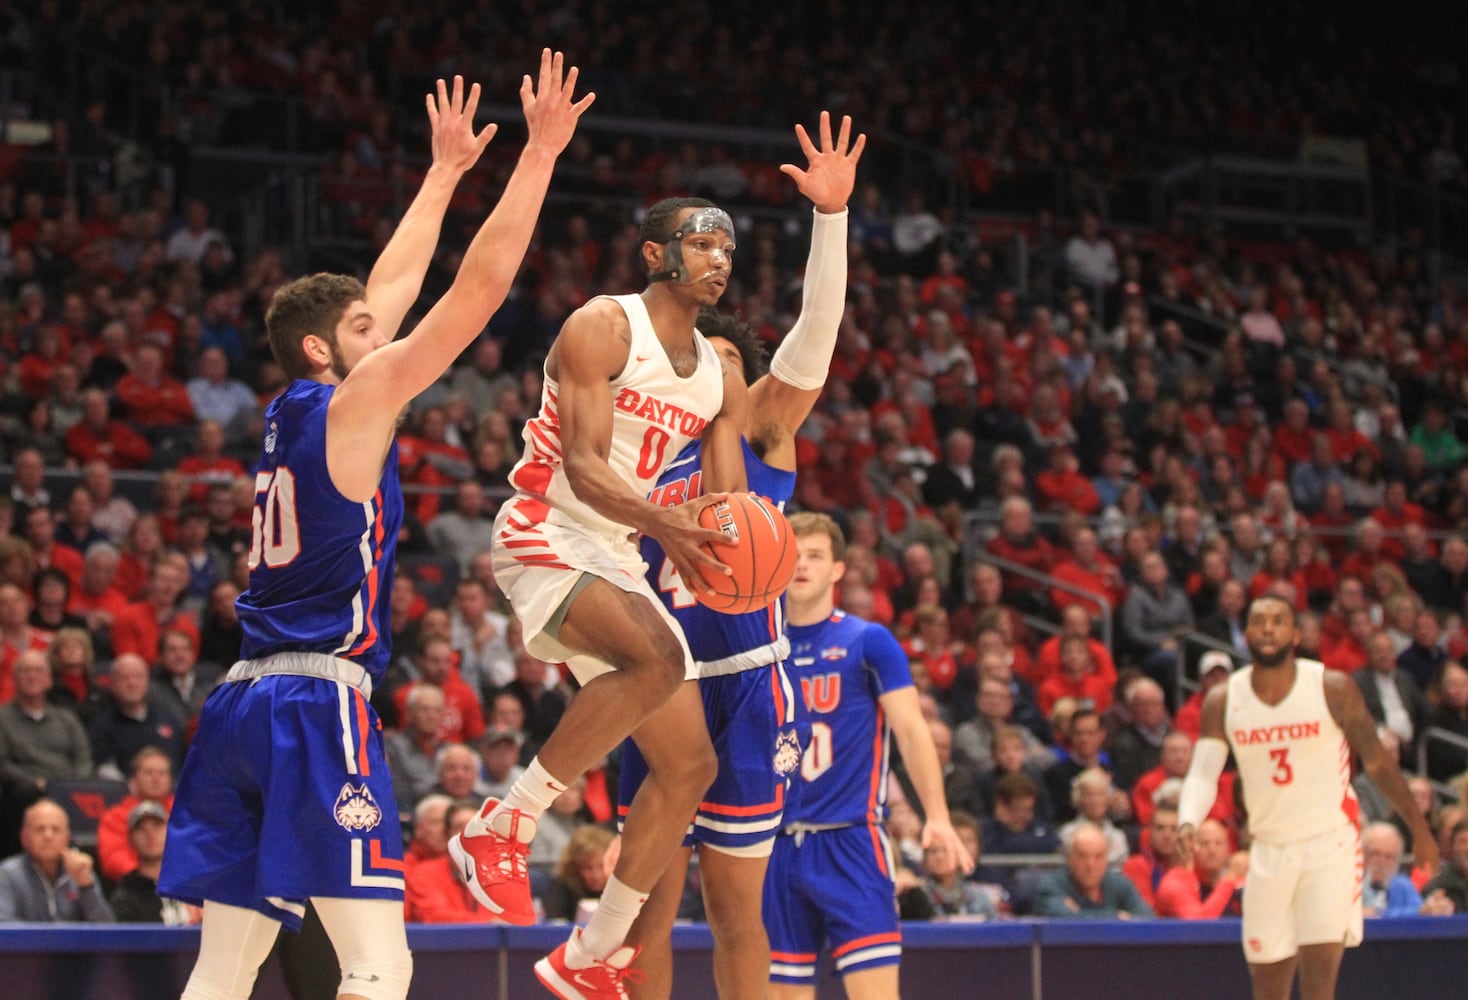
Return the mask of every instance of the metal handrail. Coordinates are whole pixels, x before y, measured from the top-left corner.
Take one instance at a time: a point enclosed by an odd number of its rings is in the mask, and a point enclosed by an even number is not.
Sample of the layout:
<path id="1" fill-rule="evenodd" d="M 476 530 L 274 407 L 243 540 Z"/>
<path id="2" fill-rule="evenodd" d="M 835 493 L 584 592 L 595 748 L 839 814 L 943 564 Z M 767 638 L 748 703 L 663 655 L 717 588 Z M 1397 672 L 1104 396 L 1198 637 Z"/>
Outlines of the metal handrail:
<path id="1" fill-rule="evenodd" d="M 975 547 L 971 554 L 970 566 L 973 560 L 986 562 L 1005 572 L 1010 572 L 1041 583 L 1048 587 L 1069 593 L 1095 603 L 1101 607 L 1101 640 L 1109 652 L 1113 647 L 1112 621 L 1114 610 L 1112 604 L 1103 596 L 1076 585 L 995 555 L 980 547 Z"/>

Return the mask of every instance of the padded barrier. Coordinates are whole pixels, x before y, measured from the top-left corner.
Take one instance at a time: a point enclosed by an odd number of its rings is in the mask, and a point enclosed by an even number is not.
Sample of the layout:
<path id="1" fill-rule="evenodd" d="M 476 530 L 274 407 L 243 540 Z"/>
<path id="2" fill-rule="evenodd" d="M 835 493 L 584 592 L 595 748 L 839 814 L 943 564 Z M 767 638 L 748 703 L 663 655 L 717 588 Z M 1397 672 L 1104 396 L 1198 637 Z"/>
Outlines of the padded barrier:
<path id="1" fill-rule="evenodd" d="M 995 924 L 950 923 L 904 924 L 903 994 L 914 997 L 1062 1000 L 1175 996 L 1198 1000 L 1248 996 L 1248 978 L 1240 949 L 1238 920 L 1194 922 L 1146 920 L 1110 922 L 1022 920 Z M 0 926 L 0 978 L 7 996 L 53 1000 L 135 1000 L 178 995 L 197 951 L 199 930 L 138 925 L 98 926 L 17 924 Z M 542 925 L 528 928 L 458 925 L 409 927 L 416 968 L 409 1000 L 429 1000 L 462 994 L 465 981 L 483 984 L 473 995 L 504 1000 L 542 995 L 531 971 L 534 962 L 565 938 L 565 925 Z M 1380 1000 L 1385 997 L 1450 997 L 1463 995 L 1461 954 L 1468 931 L 1468 916 L 1367 921 L 1366 944 L 1347 953 L 1339 990 L 1339 1000 Z M 713 997 L 710 935 L 704 924 L 674 928 L 679 998 Z M 262 971 L 254 996 L 258 1000 L 289 1000 L 277 956 L 272 956 Z M 818 1000 L 836 1000 L 843 995 L 838 980 L 823 975 Z"/>

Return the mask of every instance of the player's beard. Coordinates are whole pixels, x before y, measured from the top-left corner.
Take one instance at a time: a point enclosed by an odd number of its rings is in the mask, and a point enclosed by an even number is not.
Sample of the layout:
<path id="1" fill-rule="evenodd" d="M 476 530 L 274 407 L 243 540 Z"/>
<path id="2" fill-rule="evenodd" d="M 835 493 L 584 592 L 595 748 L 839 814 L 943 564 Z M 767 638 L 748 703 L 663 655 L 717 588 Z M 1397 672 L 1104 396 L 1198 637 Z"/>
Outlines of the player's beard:
<path id="1" fill-rule="evenodd" d="M 329 342 L 330 356 L 330 369 L 337 378 L 339 384 L 345 381 L 349 373 L 348 367 L 335 339 Z"/>
<path id="2" fill-rule="evenodd" d="M 1281 646 L 1272 654 L 1266 654 L 1262 652 L 1261 648 L 1253 644 L 1249 644 L 1249 649 L 1252 665 L 1267 669 L 1273 669 L 1281 667 L 1293 657 L 1294 651 L 1291 646 Z"/>

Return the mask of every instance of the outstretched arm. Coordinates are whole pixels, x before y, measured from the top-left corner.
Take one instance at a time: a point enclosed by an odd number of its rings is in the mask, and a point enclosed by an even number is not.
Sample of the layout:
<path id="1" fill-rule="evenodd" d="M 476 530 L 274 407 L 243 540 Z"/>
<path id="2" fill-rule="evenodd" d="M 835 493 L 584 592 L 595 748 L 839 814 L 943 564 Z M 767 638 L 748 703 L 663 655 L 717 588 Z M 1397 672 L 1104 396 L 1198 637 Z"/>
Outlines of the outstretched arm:
<path id="1" fill-rule="evenodd" d="M 741 434 L 748 421 L 748 389 L 745 384 L 742 368 L 722 360 L 723 386 L 723 405 L 720 412 L 703 433 L 703 487 L 708 493 L 727 492 L 744 492 L 748 490 L 747 473 L 741 441 Z"/>
<path id="2" fill-rule="evenodd" d="M 795 324 L 780 345 L 771 361 L 770 372 L 752 386 L 746 436 L 768 464 L 783 469 L 795 469 L 794 435 L 809 414 L 824 386 L 845 305 L 847 286 L 847 203 L 854 186 L 857 166 L 867 139 L 863 133 L 851 143 L 851 119 L 844 115 L 838 135 L 833 143 L 829 112 L 821 112 L 819 150 L 801 125 L 795 125 L 796 136 L 809 163 L 806 170 L 787 163 L 779 169 L 794 179 L 799 189 L 815 205 L 810 252 L 804 278 L 801 312 Z"/>
<path id="3" fill-rule="evenodd" d="M 402 407 L 434 382 L 480 332 L 508 294 L 535 227 L 557 158 L 569 142 L 582 113 L 592 104 L 594 94 L 572 101 L 578 70 L 563 71 L 563 55 L 546 50 L 542 54 L 538 85 L 526 74 L 519 89 L 529 133 L 525 148 L 498 204 L 471 242 L 452 286 L 411 334 L 370 353 L 360 361 L 336 391 L 331 406 L 332 432 L 340 430 L 347 455 L 382 454 Z M 338 480 L 338 468 L 332 467 L 333 480 Z"/>
<path id="4" fill-rule="evenodd" d="M 1410 791 L 1393 755 L 1386 752 L 1377 736 L 1377 724 L 1368 711 L 1357 685 L 1347 676 L 1335 671 L 1326 671 L 1324 681 L 1325 696 L 1332 715 L 1341 727 L 1352 750 L 1360 758 L 1363 768 L 1397 813 L 1408 823 L 1413 835 L 1413 852 L 1417 865 L 1430 873 L 1435 873 L 1438 859 L 1438 845 L 1434 834 L 1421 811 L 1416 807 Z"/>
<path id="5" fill-rule="evenodd" d="M 472 84 L 466 99 L 462 76 L 454 76 L 451 96 L 443 79 L 437 81 L 437 93 L 425 96 L 432 135 L 432 162 L 421 187 L 373 267 L 367 283 L 367 301 L 378 324 L 387 336 L 394 336 L 418 296 L 438 242 L 442 222 L 459 179 L 475 165 L 499 127 L 491 123 L 476 135 L 473 124 L 480 96 L 480 85 Z"/>

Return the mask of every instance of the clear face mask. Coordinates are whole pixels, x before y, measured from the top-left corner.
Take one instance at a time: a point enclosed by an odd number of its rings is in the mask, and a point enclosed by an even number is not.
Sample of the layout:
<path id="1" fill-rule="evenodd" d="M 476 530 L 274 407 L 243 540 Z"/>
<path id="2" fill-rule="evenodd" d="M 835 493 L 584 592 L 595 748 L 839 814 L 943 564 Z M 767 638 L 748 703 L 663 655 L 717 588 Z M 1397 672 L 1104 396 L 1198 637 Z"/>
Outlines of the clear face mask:
<path id="1" fill-rule="evenodd" d="M 694 258 L 707 258 L 711 269 L 720 260 L 723 264 L 722 272 L 727 272 L 732 266 L 732 257 L 737 245 L 734 224 L 727 213 L 717 207 L 704 207 L 696 210 L 682 222 L 665 245 L 664 269 L 650 276 L 649 281 L 669 280 L 682 284 L 692 284 L 686 264 Z M 710 269 L 703 280 L 719 272 Z"/>

